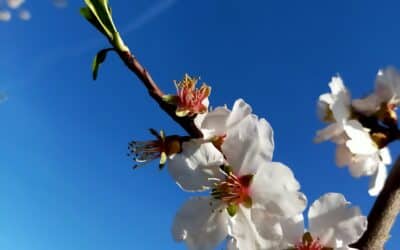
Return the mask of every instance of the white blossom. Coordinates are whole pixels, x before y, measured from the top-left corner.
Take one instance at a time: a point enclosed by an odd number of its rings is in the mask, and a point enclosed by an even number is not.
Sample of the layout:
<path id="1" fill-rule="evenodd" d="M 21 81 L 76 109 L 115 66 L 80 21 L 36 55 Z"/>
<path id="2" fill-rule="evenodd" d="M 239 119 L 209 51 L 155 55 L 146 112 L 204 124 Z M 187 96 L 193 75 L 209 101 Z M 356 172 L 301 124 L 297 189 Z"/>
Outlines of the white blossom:
<path id="1" fill-rule="evenodd" d="M 370 115 L 379 110 L 383 104 L 387 104 L 389 108 L 393 110 L 400 104 L 400 73 L 393 67 L 387 67 L 387 68 L 379 70 L 376 79 L 374 92 L 364 98 L 353 100 L 352 104 L 355 109 L 363 114 Z"/>
<path id="2" fill-rule="evenodd" d="M 357 121 L 350 121 L 345 128 L 346 134 L 349 138 L 346 142 L 346 144 L 340 144 L 337 146 L 336 157 L 336 162 L 338 166 L 343 166 L 347 165 L 351 174 L 353 177 L 368 176 L 372 176 L 369 187 L 369 193 L 372 197 L 378 195 L 383 187 L 387 174 L 386 164 L 387 165 L 391 163 L 391 159 L 389 151 L 387 147 L 379 149 L 375 142 L 371 138 L 367 130 Z"/>
<path id="3" fill-rule="evenodd" d="M 367 228 L 367 218 L 361 214 L 359 207 L 351 207 L 349 203 L 342 194 L 336 193 L 327 193 L 314 202 L 311 206 L 308 212 L 308 221 L 309 228 L 305 229 L 303 216 L 300 214 L 289 219 L 283 220 L 281 223 L 283 234 L 283 241 L 280 249 L 286 249 L 301 250 L 308 249 L 317 250 L 328 249 L 339 250 L 352 249 L 348 246 L 356 242 L 363 234 Z"/>
<path id="4" fill-rule="evenodd" d="M 336 164 L 340 167 L 348 166 L 350 172 L 353 177 L 372 176 L 369 187 L 369 194 L 373 196 L 377 195 L 383 187 L 387 174 L 386 165 L 391 163 L 389 151 L 386 147 L 380 148 L 370 135 L 370 130 L 362 126 L 362 125 L 352 113 L 355 112 L 361 112 L 364 114 L 376 111 L 373 97 L 377 95 L 372 95 L 364 100 L 361 106 L 354 112 L 351 102 L 350 94 L 344 85 L 340 77 L 333 77 L 329 85 L 332 93 L 327 93 L 320 96 L 317 109 L 319 116 L 322 120 L 331 123 L 325 128 L 318 131 L 315 140 L 317 142 L 321 142 L 326 140 L 330 140 L 337 144 L 336 151 Z"/>
<path id="5" fill-rule="evenodd" d="M 376 82 L 376 93 L 379 98 L 381 102 L 386 102 L 391 103 L 397 105 L 400 103 L 400 73 L 393 67 L 387 67 L 386 69 L 380 70 L 379 71 L 377 75 Z"/>
<path id="6" fill-rule="evenodd" d="M 170 136 L 166 136 L 163 131 L 158 132 L 151 128 L 150 132 L 155 136 L 155 140 L 143 141 L 132 141 L 129 145 L 130 154 L 136 163 L 135 168 L 141 167 L 159 158 L 159 166 L 161 170 L 166 165 L 172 177 L 181 188 L 187 191 L 202 191 L 210 184 L 208 180 L 209 176 L 217 176 L 219 172 L 219 168 L 224 162 L 224 156 L 209 142 L 205 142 L 201 139 L 195 139 L 187 140 L 175 135 Z"/>
<path id="7" fill-rule="evenodd" d="M 318 131 L 315 140 L 316 142 L 320 142 L 328 140 L 332 140 L 336 142 L 341 141 L 344 130 L 344 126 L 350 118 L 351 114 L 351 99 L 350 94 L 343 82 L 341 78 L 337 76 L 338 77 L 333 77 L 329 85 L 332 93 L 327 93 L 320 96 L 319 98 L 317 110 L 319 116 L 321 120 L 332 123 L 323 129 Z"/>
<path id="8" fill-rule="evenodd" d="M 244 121 L 249 117 L 254 117 L 249 119 L 257 120 L 257 117 L 252 112 L 252 107 L 242 99 L 237 99 L 234 104 L 232 110 L 230 110 L 226 107 L 216 107 L 213 111 L 203 114 L 196 115 L 195 123 L 202 133 L 205 140 L 213 140 L 214 144 L 220 147 L 224 147 L 225 139 L 231 132 L 233 130 Z M 260 145 L 258 147 L 266 149 L 261 152 L 266 153 L 265 157 L 270 160 L 272 159 L 274 145 L 273 136 L 273 131 L 268 123 L 265 119 L 261 119 L 258 124 L 265 127 L 264 129 L 260 129 L 260 133 L 265 133 L 259 135 L 262 140 L 259 140 Z M 246 136 L 246 130 L 235 132 L 241 137 Z M 233 140 L 231 144 L 236 144 Z M 228 147 L 228 149 L 233 147 Z"/>
<path id="9" fill-rule="evenodd" d="M 208 159 L 219 158 L 211 155 L 218 152 L 210 150 L 200 153 L 194 152 L 196 161 L 201 164 L 180 164 L 180 167 L 173 168 L 173 175 L 185 190 L 211 189 L 211 196 L 207 197 L 193 198 L 186 202 L 176 215 L 172 231 L 175 239 L 179 241 L 184 241 L 190 249 L 213 249 L 228 236 L 233 238 L 229 245 L 230 249 L 270 249 L 278 244 L 280 239 L 279 226 L 275 217 L 290 217 L 304 210 L 306 199 L 304 195 L 298 191 L 300 186 L 290 169 L 282 164 L 271 161 L 273 146 L 271 126 L 263 119 L 259 119 L 254 115 L 247 115 L 234 126 L 229 126 L 222 145 L 222 151 L 226 159 L 225 165 L 220 172 L 210 171 L 207 165 Z M 270 216 L 270 221 L 259 221 L 256 216 L 261 213 Z M 218 124 L 209 118 L 208 124 Z M 221 122 L 220 116 L 214 118 Z M 200 176 L 192 173 L 201 172 Z M 193 160 L 188 158 L 187 163 Z M 263 146 L 270 143 L 268 147 Z M 199 181 L 199 177 L 203 180 Z"/>

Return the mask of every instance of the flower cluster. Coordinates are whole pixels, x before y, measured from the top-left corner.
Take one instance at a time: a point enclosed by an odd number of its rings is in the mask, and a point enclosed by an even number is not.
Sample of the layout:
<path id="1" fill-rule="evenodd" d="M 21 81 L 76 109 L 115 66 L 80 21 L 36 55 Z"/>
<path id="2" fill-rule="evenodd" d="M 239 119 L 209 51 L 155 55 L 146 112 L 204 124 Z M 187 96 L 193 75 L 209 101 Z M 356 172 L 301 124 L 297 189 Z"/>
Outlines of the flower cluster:
<path id="1" fill-rule="evenodd" d="M 231 110 L 226 107 L 218 107 L 210 112 L 208 108 L 209 87 L 204 85 L 199 89 L 195 88 L 196 80 L 186 75 L 183 81 L 177 84 L 178 95 L 165 97 L 165 101 L 176 106 L 177 116 L 188 116 L 194 119 L 194 124 L 203 134 L 203 138 L 195 138 L 175 136 L 166 136 L 163 132 L 157 133 L 151 130 L 157 139 L 145 142 L 132 142 L 129 147 L 139 165 L 154 159 L 160 158 L 160 167 L 166 163 L 169 173 L 182 190 L 192 192 L 201 192 L 208 191 L 208 195 L 192 197 L 178 211 L 172 227 L 172 233 L 175 241 L 184 241 L 189 249 L 196 250 L 213 249 L 226 240 L 228 249 L 253 250 L 279 250 L 284 249 L 307 250 L 347 249 L 348 245 L 358 240 L 366 229 L 367 219 L 362 216 L 358 208 L 350 208 L 343 195 L 332 193 L 326 194 L 317 201 L 313 203 L 309 211 L 309 230 L 305 232 L 302 214 L 306 206 L 307 200 L 304 194 L 300 192 L 300 186 L 290 168 L 281 163 L 272 161 L 274 147 L 273 130 L 268 122 L 252 113 L 251 107 L 242 98 L 236 101 Z M 354 138 L 345 134 L 349 128 L 359 129 L 349 121 L 340 125 L 335 125 L 335 135 L 320 131 L 320 138 L 350 141 Z M 334 102 L 328 100 L 326 110 L 332 109 L 329 105 Z M 336 91 L 338 86 L 332 86 Z M 340 95 L 347 95 L 346 91 Z"/>
<path id="2" fill-rule="evenodd" d="M 336 164 L 341 167 L 348 166 L 351 175 L 355 177 L 367 176 L 371 176 L 369 189 L 369 193 L 372 197 L 378 195 L 383 187 L 387 174 L 386 166 L 391 163 L 391 159 L 389 151 L 387 147 L 389 143 L 398 139 L 400 135 L 397 123 L 397 115 L 395 111 L 400 102 L 400 76 L 394 68 L 387 68 L 378 72 L 373 93 L 363 98 L 352 100 L 349 92 L 339 76 L 333 77 L 329 85 L 331 92 L 321 95 L 318 102 L 318 113 L 321 120 L 330 124 L 325 128 L 318 131 L 314 141 L 319 142 L 330 140 L 336 143 Z"/>

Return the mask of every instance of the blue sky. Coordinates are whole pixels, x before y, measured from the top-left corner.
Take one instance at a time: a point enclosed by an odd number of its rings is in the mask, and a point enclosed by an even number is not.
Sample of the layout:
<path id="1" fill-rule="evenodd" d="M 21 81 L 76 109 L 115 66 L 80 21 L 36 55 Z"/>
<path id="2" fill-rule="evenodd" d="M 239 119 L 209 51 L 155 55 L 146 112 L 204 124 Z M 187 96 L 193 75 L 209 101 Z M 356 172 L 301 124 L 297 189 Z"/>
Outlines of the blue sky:
<path id="1" fill-rule="evenodd" d="M 126 69 L 115 55 L 110 55 L 101 69 L 96 83 L 91 80 L 90 66 L 96 51 L 108 44 L 77 12 L 83 1 L 70 1 L 67 8 L 57 9 L 48 1 L 29 1 L 25 2 L 33 17 L 27 22 L 16 19 L 0 23 L 0 93 L 7 93 L 8 99 L 0 104 L 1 125 L 0 139 L 0 250 L 39 250 L 184 249 L 183 244 L 174 243 L 169 230 L 176 211 L 190 195 L 179 190 L 166 171 L 159 172 L 156 163 L 135 171 L 131 169 L 133 162 L 126 155 L 128 142 L 133 139 L 149 139 L 148 128 L 164 129 L 168 134 L 184 132 L 154 104 L 136 78 Z M 377 69 L 389 65 L 400 67 L 399 1 L 323 1 L 157 0 L 139 0 L 131 1 L 111 0 L 115 20 L 131 50 L 149 70 L 165 92 L 175 92 L 172 80 L 181 78 L 185 72 L 198 76 L 213 87 L 211 101 L 213 106 L 230 105 L 240 96 L 252 105 L 255 113 L 267 119 L 274 128 L 276 145 L 274 159 L 291 166 L 310 202 L 327 192 L 340 192 L 367 214 L 374 200 L 367 195 L 368 179 L 353 179 L 346 169 L 338 169 L 334 163 L 334 145 L 330 143 L 314 144 L 312 140 L 316 130 L 324 126 L 316 117 L 315 104 L 319 95 L 328 91 L 328 83 L 332 75 L 340 74 L 355 96 L 366 95 L 372 88 Z M 400 224 L 392 232 L 393 237 L 387 245 L 388 250 L 398 249 Z M 400 148 L 395 144 L 391 146 L 393 159 L 397 157 Z"/>

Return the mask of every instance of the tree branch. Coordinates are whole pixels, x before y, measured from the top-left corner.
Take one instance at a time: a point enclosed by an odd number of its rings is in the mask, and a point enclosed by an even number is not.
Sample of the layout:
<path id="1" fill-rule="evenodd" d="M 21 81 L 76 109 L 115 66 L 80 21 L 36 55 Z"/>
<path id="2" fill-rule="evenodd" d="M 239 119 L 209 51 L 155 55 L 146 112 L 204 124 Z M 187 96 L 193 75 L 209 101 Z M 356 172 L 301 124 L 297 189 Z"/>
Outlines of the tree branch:
<path id="1" fill-rule="evenodd" d="M 148 91 L 150 96 L 158 103 L 161 108 L 191 136 L 195 138 L 201 138 L 203 133 L 195 126 L 194 121 L 195 116 L 178 117 L 176 114 L 176 106 L 165 101 L 163 99 L 164 94 L 154 81 L 149 73 L 132 54 L 129 49 L 124 43 L 113 21 L 111 9 L 107 0 L 85 0 L 85 7 L 81 8 L 80 11 L 81 15 L 106 37 L 112 46 L 112 49 L 104 49 L 97 54 L 93 63 L 93 77 L 96 78 L 99 66 L 105 59 L 107 51 L 114 50 L 120 57 L 124 63 L 142 82 Z"/>
<path id="2" fill-rule="evenodd" d="M 176 111 L 176 107 L 162 100 L 164 94 L 154 81 L 150 74 L 130 52 L 117 50 L 119 49 L 114 46 L 116 51 L 124 63 L 142 82 L 148 91 L 150 96 L 158 103 L 161 108 L 191 136 L 195 138 L 201 138 L 202 134 L 200 130 L 195 126 L 194 121 L 194 117 L 184 116 L 186 117 L 178 117 L 175 112 Z"/>
<path id="3" fill-rule="evenodd" d="M 362 250 L 380 250 L 384 249 L 384 245 L 390 236 L 390 231 L 400 211 L 400 157 L 398 157 L 387 179 L 383 189 L 377 198 L 373 207 L 368 217 L 368 229 L 357 243 L 353 244 L 352 247 Z"/>

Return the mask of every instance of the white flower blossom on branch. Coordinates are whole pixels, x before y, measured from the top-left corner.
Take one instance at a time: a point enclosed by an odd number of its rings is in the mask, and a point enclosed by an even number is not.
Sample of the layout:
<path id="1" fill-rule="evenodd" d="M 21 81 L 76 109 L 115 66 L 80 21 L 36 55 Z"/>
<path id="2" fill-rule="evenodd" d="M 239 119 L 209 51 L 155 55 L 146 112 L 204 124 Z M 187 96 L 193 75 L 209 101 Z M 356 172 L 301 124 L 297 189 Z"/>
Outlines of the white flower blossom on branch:
<path id="1" fill-rule="evenodd" d="M 388 110 L 393 117 L 391 118 L 397 119 L 397 116 L 394 110 L 395 110 L 400 103 L 400 74 L 395 68 L 391 67 L 387 67 L 387 68 L 379 70 L 376 78 L 375 85 L 375 89 L 373 93 L 364 98 L 354 100 L 353 105 L 356 109 L 366 114 L 372 114 L 372 112 L 376 112 L 384 106 L 386 106 Z"/>
<path id="2" fill-rule="evenodd" d="M 305 229 L 303 216 L 300 214 L 291 218 L 281 222 L 283 234 L 283 240 L 281 249 L 300 250 L 340 250 L 353 249 L 348 246 L 357 241 L 367 229 L 367 218 L 361 214 L 359 207 L 351 207 L 349 203 L 342 194 L 336 193 L 327 193 L 314 202 L 309 209 L 308 216 L 309 228 Z"/>
<path id="3" fill-rule="evenodd" d="M 324 121 L 330 123 L 327 127 L 317 132 L 315 141 L 320 142 L 330 140 L 337 144 L 336 153 L 336 163 L 339 167 L 348 166 L 350 172 L 353 177 L 372 176 L 369 189 L 369 193 L 372 197 L 378 195 L 382 188 L 386 179 L 387 173 L 386 165 L 391 163 L 390 153 L 387 147 L 381 145 L 381 138 L 386 139 L 380 131 L 374 132 L 369 128 L 364 127 L 360 121 L 379 124 L 378 118 L 373 116 L 378 110 L 372 99 L 376 99 L 370 97 L 361 104 L 361 102 L 355 102 L 359 104 L 354 108 L 354 100 L 352 103 L 350 94 L 340 77 L 333 77 L 329 85 L 331 89 L 331 93 L 324 94 L 320 96 L 318 104 L 318 113 L 320 118 Z"/>
<path id="4" fill-rule="evenodd" d="M 289 217 L 301 212 L 306 206 L 306 197 L 298 191 L 300 186 L 290 169 L 282 164 L 271 161 L 273 147 L 272 130 L 268 123 L 263 119 L 259 119 L 254 115 L 248 115 L 243 119 L 237 122 L 236 126 L 230 126 L 224 137 L 222 145 L 222 153 L 225 157 L 225 163 L 220 172 L 210 171 L 201 171 L 208 174 L 208 176 L 202 174 L 203 181 L 198 180 L 199 176 L 186 169 L 189 164 L 184 165 L 174 168 L 173 176 L 178 179 L 185 190 L 192 189 L 192 191 L 211 189 L 211 196 L 190 199 L 179 211 L 176 216 L 172 231 L 175 239 L 179 241 L 185 241 L 189 249 L 212 249 L 228 236 L 234 238 L 230 245 L 240 249 L 268 249 L 279 244 L 280 237 L 276 217 Z M 206 166 L 208 159 L 217 157 L 203 154 L 203 159 L 197 167 Z M 259 213 L 265 214 L 271 220 L 267 221 L 256 220 Z M 219 124 L 221 116 L 216 116 L 214 122 L 210 117 L 209 124 Z M 200 154 L 196 158 L 197 162 L 200 158 Z M 191 183 L 198 183 L 197 187 Z M 264 147 L 265 143 L 270 146 Z"/>

